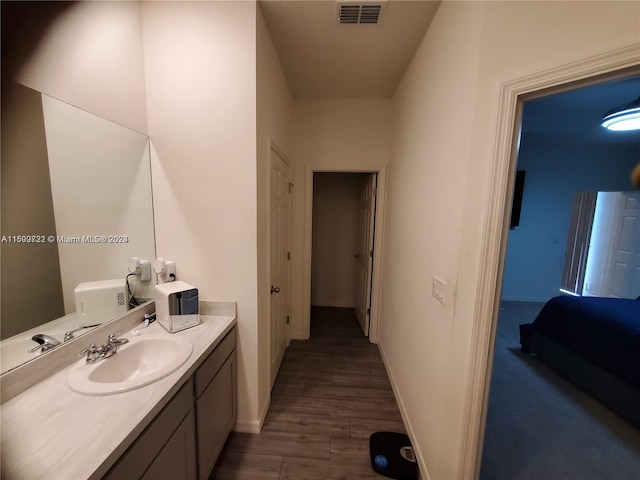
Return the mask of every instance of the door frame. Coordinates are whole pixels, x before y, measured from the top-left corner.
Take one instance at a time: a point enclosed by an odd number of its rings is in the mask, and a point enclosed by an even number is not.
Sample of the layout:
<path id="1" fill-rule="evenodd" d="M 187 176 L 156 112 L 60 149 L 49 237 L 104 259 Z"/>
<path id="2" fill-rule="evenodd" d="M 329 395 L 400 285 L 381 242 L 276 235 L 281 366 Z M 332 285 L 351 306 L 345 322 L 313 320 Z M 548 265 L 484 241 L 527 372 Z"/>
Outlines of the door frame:
<path id="1" fill-rule="evenodd" d="M 304 238 L 303 257 L 303 300 L 304 310 L 302 322 L 302 334 L 308 339 L 310 335 L 311 280 L 312 248 L 313 188 L 313 174 L 317 172 L 330 173 L 377 173 L 378 179 L 375 219 L 374 254 L 373 260 L 371 302 L 371 312 L 369 320 L 369 342 L 378 344 L 379 332 L 380 292 L 381 284 L 384 220 L 386 181 L 386 167 L 374 167 L 342 165 L 338 166 L 319 166 L 307 165 L 305 172 Z"/>
<path id="2" fill-rule="evenodd" d="M 511 205 L 517 162 L 519 132 L 522 113 L 522 105 L 525 100 L 640 73 L 640 52 L 639 43 L 622 48 L 501 84 L 499 99 L 496 138 L 494 148 L 486 220 L 481 239 L 481 268 L 479 273 L 475 298 L 472 339 L 463 420 L 463 436 L 458 469 L 461 478 L 479 478 L 486 421 L 497 320 L 500 301 Z"/>

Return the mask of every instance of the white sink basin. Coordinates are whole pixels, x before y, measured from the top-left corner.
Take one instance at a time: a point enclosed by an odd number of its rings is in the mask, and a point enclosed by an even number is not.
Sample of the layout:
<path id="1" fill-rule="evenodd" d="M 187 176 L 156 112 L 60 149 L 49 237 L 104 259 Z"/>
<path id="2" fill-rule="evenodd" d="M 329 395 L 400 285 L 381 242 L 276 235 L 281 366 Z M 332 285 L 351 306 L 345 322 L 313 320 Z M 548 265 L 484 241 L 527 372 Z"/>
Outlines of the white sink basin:
<path id="1" fill-rule="evenodd" d="M 109 395 L 128 391 L 148 385 L 172 373 L 182 365 L 190 357 L 192 350 L 192 343 L 182 337 L 168 334 L 146 335 L 138 337 L 123 337 L 129 339 L 129 343 L 121 346 L 119 350 L 110 357 L 88 365 L 84 359 L 73 366 L 68 375 L 68 386 L 75 392 L 88 395 Z"/>

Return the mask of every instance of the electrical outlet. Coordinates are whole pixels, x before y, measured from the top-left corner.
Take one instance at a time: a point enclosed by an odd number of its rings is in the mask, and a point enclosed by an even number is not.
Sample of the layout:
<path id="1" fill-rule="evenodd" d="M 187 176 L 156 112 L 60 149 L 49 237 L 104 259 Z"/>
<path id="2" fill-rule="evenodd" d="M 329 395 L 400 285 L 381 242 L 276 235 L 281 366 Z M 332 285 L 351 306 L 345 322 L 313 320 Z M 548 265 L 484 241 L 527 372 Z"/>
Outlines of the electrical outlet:
<path id="1" fill-rule="evenodd" d="M 432 282 L 432 296 L 443 304 L 445 303 L 446 287 L 446 282 L 438 277 L 434 276 Z"/>
<path id="2" fill-rule="evenodd" d="M 140 260 L 140 273 L 138 277 L 140 281 L 150 281 L 151 279 L 151 263 L 147 260 Z"/>
<path id="3" fill-rule="evenodd" d="M 176 278 L 176 271 L 175 262 L 168 259 L 165 263 L 166 266 L 165 271 L 165 282 L 170 282 L 175 280 Z"/>
<path id="4" fill-rule="evenodd" d="M 175 274 L 175 262 L 171 260 L 165 260 L 161 258 L 158 258 L 153 261 L 153 268 L 157 276 L 157 281 L 159 284 L 174 281 L 176 277 Z"/>
<path id="5" fill-rule="evenodd" d="M 158 283 L 165 283 L 166 265 L 164 258 L 156 258 L 152 263 L 153 269 L 156 274 Z"/>

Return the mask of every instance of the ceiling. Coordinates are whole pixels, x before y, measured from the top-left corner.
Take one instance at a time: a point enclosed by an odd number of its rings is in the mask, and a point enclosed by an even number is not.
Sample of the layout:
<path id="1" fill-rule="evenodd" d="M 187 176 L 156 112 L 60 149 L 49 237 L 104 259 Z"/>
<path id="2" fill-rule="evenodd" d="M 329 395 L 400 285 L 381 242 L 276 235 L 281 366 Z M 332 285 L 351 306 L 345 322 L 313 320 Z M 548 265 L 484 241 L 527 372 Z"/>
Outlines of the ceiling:
<path id="1" fill-rule="evenodd" d="M 279 56 L 294 99 L 336 99 L 391 98 L 439 6 L 440 1 L 422 0 L 395 0 L 343 2 L 324 0 L 261 0 L 260 5 L 268 28 Z M 378 24 L 343 25 L 338 22 L 338 4 L 352 4 L 382 5 Z"/>
<path id="2" fill-rule="evenodd" d="M 327 0 L 260 0 L 260 5 L 294 99 L 348 99 L 391 98 L 395 90 L 433 18 L 441 2 L 429 0 L 362 0 L 354 2 L 342 2 Z M 610 132 L 599 126 L 604 111 L 635 100 L 640 94 L 640 73 L 634 78 L 612 81 L 543 97 L 525 102 L 522 130 L 524 134 L 538 134 L 563 136 L 563 141 L 569 141 L 572 137 L 583 142 L 603 144 L 631 144 L 640 147 L 640 132 Z M 343 25 L 338 22 L 338 9 L 341 4 L 358 5 L 382 5 L 379 21 L 376 25 Z"/>
<path id="3" fill-rule="evenodd" d="M 537 134 L 562 136 L 563 141 L 569 141 L 573 138 L 583 143 L 598 144 L 625 144 L 640 147 L 640 132 L 636 131 L 626 132 L 610 132 L 601 126 L 602 117 L 606 111 L 633 101 L 640 96 L 640 75 L 636 74 L 635 77 L 601 83 L 527 101 L 524 104 L 522 130 L 523 135 L 528 134 Z"/>

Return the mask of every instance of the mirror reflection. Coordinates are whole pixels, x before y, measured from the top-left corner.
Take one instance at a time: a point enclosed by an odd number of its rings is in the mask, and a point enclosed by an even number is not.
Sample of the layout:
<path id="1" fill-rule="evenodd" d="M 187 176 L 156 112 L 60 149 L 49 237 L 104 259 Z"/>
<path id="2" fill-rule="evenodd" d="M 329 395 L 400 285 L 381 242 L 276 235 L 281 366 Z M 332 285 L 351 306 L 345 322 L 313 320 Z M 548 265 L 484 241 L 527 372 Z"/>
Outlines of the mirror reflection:
<path id="1" fill-rule="evenodd" d="M 125 312 L 129 306 L 152 296 L 155 275 L 145 282 L 130 273 L 130 257 L 153 260 L 155 253 L 149 150 L 148 138 L 144 135 L 18 84 L 3 86 L 2 121 L 1 208 L 2 300 L 1 333 L 2 373 L 51 349 Z"/>

